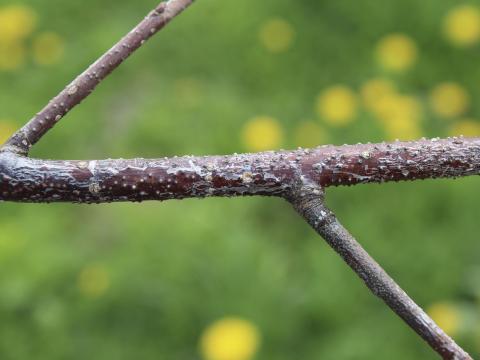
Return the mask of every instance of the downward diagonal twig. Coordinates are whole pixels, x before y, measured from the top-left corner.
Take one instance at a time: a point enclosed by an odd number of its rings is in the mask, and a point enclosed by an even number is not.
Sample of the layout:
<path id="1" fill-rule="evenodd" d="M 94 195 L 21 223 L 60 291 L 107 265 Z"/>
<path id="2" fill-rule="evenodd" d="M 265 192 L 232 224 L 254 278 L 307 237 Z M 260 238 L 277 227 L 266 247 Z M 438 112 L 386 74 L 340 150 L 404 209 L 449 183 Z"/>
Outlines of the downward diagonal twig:
<path id="1" fill-rule="evenodd" d="M 343 227 L 334 214 L 325 206 L 322 189 L 317 186 L 301 185 L 290 193 L 287 197 L 297 211 L 327 242 L 333 248 L 364 282 L 374 295 L 380 298 L 439 354 L 443 359 L 470 360 L 473 359 L 461 348 L 417 305 L 363 248 L 347 230 Z"/>
<path id="2" fill-rule="evenodd" d="M 102 80 L 148 39 L 194 1 L 192 0 L 170 0 L 160 4 L 125 37 L 70 84 L 0 148 L 0 201 L 39 202 L 70 202 L 99 203 L 115 201 L 133 201 L 179 199 L 190 197 L 258 195 L 282 196 L 287 198 L 297 210 L 362 279 L 374 294 L 378 296 L 445 359 L 472 359 L 429 318 L 365 251 L 339 222 L 334 215 L 323 203 L 323 188 L 328 186 L 349 185 L 364 183 L 437 178 L 450 178 L 480 174 L 480 138 L 423 139 L 418 141 L 344 146 L 326 146 L 310 149 L 237 155 L 151 159 L 68 161 L 52 161 L 27 158 L 30 148 L 71 109 L 87 97 Z"/>

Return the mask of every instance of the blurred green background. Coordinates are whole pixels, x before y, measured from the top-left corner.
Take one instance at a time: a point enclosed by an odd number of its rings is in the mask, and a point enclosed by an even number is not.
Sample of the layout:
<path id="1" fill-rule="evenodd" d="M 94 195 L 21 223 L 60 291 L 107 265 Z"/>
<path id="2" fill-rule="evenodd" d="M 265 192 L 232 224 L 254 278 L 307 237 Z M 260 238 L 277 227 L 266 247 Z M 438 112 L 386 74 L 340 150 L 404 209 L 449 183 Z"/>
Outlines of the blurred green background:
<path id="1" fill-rule="evenodd" d="M 217 360 L 282 359 L 436 359 L 436 355 L 380 301 L 372 296 L 363 284 L 284 201 L 271 198 L 238 198 L 99 205 L 42 204 L 0 204 L 0 359 L 196 359 Z M 32 150 L 32 157 L 74 159 L 219 154 L 277 148 L 416 138 L 421 136 L 480 135 L 480 65 L 480 3 L 476 1 L 441 0 L 358 0 L 242 1 L 200 0 L 137 52 Z M 477 177 L 328 189 L 328 202 L 346 226 L 398 282 L 423 307 L 474 357 L 480 355 L 480 265 L 478 227 Z M 0 0 L 0 136 L 2 141 L 130 29 L 155 5 L 155 1 L 84 0 L 80 1 Z"/>

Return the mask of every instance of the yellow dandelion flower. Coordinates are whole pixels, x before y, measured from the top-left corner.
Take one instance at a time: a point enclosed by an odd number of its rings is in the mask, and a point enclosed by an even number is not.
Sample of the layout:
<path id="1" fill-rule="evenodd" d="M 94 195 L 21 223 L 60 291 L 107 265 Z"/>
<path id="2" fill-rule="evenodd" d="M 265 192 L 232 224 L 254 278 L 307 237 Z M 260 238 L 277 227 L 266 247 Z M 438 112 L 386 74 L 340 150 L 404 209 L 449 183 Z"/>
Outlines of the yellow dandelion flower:
<path id="1" fill-rule="evenodd" d="M 0 119 L 0 144 L 2 144 L 16 131 L 17 127 L 13 122 L 7 119 Z"/>
<path id="2" fill-rule="evenodd" d="M 459 136 L 461 135 L 469 137 L 473 137 L 480 136 L 480 122 L 473 119 L 462 119 L 451 126 L 449 133 L 450 136 Z"/>
<path id="3" fill-rule="evenodd" d="M 357 98 L 354 92 L 348 87 L 341 85 L 335 85 L 321 92 L 316 101 L 316 110 L 319 116 L 331 125 L 338 126 L 343 126 L 352 122 L 356 116 L 357 108 Z"/>
<path id="4" fill-rule="evenodd" d="M 267 116 L 257 116 L 248 121 L 244 126 L 242 134 L 242 139 L 245 146 L 249 151 L 258 151 L 271 150 L 280 147 L 283 140 L 283 131 L 279 123 L 275 118 Z"/>
<path id="5" fill-rule="evenodd" d="M 26 55 L 26 51 L 24 45 L 20 42 L 0 42 L 0 71 L 10 71 L 15 70 L 21 67 L 25 63 Z"/>
<path id="6" fill-rule="evenodd" d="M 461 323 L 461 315 L 459 310 L 452 304 L 444 302 L 440 302 L 431 305 L 427 310 L 427 312 L 432 319 L 449 335 L 454 336 L 458 331 L 460 327 Z"/>
<path id="7" fill-rule="evenodd" d="M 362 86 L 360 90 L 361 97 L 364 105 L 367 109 L 371 111 L 375 111 L 380 103 L 387 97 L 396 93 L 396 89 L 394 83 L 387 79 L 380 78 L 376 78 L 366 81 Z"/>
<path id="8" fill-rule="evenodd" d="M 292 45 L 294 40 L 295 34 L 293 26 L 289 23 L 283 19 L 277 18 L 272 19 L 264 23 L 259 32 L 259 39 L 261 43 L 265 48 L 267 50 L 273 53 L 279 53 L 287 51 Z"/>
<path id="9" fill-rule="evenodd" d="M 51 32 L 44 32 L 35 37 L 33 44 L 33 58 L 35 62 L 40 65 L 51 65 L 59 62 L 63 58 L 65 45 L 64 44 L 64 40 L 58 34 Z"/>
<path id="10" fill-rule="evenodd" d="M 387 122 L 383 124 L 385 131 L 388 140 L 393 140 L 398 139 L 403 141 L 419 139 L 422 135 L 422 132 L 419 124 L 415 122 L 408 118 L 397 118 L 396 121 Z"/>
<path id="11" fill-rule="evenodd" d="M 410 140 L 421 137 L 421 132 L 420 123 L 423 116 L 423 111 L 420 101 L 412 96 L 398 94 L 394 94 L 386 95 L 380 98 L 373 109 L 373 113 L 380 122 L 386 133 L 388 139 L 393 140 L 393 139 Z"/>
<path id="12" fill-rule="evenodd" d="M 397 121 L 400 119 L 407 119 L 412 122 L 418 122 L 421 120 L 423 113 L 421 104 L 418 99 L 414 98 L 413 96 L 397 94 L 392 94 L 382 98 L 376 106 L 374 113 L 378 119 L 385 123 Z"/>
<path id="13" fill-rule="evenodd" d="M 464 88 L 458 84 L 451 82 L 446 82 L 436 86 L 431 92 L 430 97 L 430 104 L 434 113 L 444 118 L 460 116 L 465 113 L 470 104 L 470 96 Z"/>
<path id="14" fill-rule="evenodd" d="M 470 46 L 478 42 L 480 38 L 480 12 L 477 7 L 470 5 L 462 5 L 457 7 L 456 7 L 449 11 L 444 20 L 443 29 L 445 36 L 452 44 L 461 47 L 465 47 Z"/>
<path id="15" fill-rule="evenodd" d="M 260 334 L 256 326 L 249 321 L 240 318 L 232 317 L 228 317 L 220 320 L 209 326 L 204 332 L 200 340 L 200 347 L 204 360 L 249 360 L 254 356 L 258 349 L 260 342 Z"/>
<path id="16" fill-rule="evenodd" d="M 404 34 L 398 33 L 385 35 L 377 44 L 375 53 L 378 63 L 386 70 L 397 72 L 402 72 L 412 67 L 416 60 L 417 56 L 417 47 L 413 39 Z"/>
<path id="17" fill-rule="evenodd" d="M 22 39 L 31 34 L 36 24 L 36 15 L 32 8 L 22 5 L 12 5 L 0 8 L 0 42 L 10 42 Z"/>
<path id="18" fill-rule="evenodd" d="M 296 128 L 294 137 L 296 146 L 307 147 L 315 147 L 325 143 L 327 137 L 326 132 L 321 126 L 316 123 L 312 121 L 304 121 Z"/>
<path id="19" fill-rule="evenodd" d="M 108 273 L 104 266 L 97 264 L 87 265 L 79 274 L 77 284 L 79 289 L 82 294 L 88 297 L 93 298 L 99 297 L 105 293 L 109 287 L 110 283 L 110 278 Z"/>

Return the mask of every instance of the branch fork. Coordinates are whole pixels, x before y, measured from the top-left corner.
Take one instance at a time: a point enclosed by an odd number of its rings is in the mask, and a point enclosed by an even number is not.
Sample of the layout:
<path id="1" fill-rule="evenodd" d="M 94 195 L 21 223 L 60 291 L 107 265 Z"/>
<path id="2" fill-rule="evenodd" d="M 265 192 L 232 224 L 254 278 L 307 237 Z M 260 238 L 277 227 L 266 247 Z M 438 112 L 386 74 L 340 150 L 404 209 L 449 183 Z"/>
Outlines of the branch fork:
<path id="1" fill-rule="evenodd" d="M 66 87 L 0 148 L 0 201 L 100 203 L 116 201 L 134 201 L 179 199 L 191 197 L 261 195 L 282 197 L 289 201 L 300 215 L 313 227 L 356 273 L 373 293 L 382 300 L 432 347 L 444 359 L 471 359 L 395 282 L 368 254 L 324 204 L 324 189 L 329 186 L 350 185 L 372 182 L 399 181 L 443 177 L 450 178 L 480 174 L 480 138 L 425 139 L 409 142 L 328 146 L 290 151 L 273 151 L 261 153 L 195 157 L 191 156 L 158 159 L 76 160 L 57 161 L 28 158 L 29 149 L 64 116 L 90 94 L 100 82 L 146 41 L 190 5 L 194 0 L 171 0 L 161 3 L 130 32 Z"/>

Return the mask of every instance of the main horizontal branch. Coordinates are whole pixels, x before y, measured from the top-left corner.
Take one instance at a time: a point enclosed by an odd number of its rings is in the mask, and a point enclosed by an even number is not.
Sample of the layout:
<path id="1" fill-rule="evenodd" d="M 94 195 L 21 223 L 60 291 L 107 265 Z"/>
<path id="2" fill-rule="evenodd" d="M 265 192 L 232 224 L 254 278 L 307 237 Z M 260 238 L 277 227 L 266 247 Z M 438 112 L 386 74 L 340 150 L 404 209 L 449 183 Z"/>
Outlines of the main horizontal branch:
<path id="1" fill-rule="evenodd" d="M 364 183 L 475 175 L 480 173 L 480 138 L 452 138 L 376 144 L 333 146 L 324 146 L 313 149 L 221 156 L 195 157 L 191 156 L 146 160 L 142 159 L 123 160 L 59 161 L 32 159 L 27 156 L 31 147 L 71 109 L 88 96 L 100 82 L 148 39 L 191 4 L 194 0 L 169 0 L 159 4 L 130 32 L 64 89 L 0 148 L 0 200 L 24 202 L 63 202 L 98 203 L 106 202 L 179 199 L 189 197 L 254 195 L 273 195 L 282 196 L 291 201 L 297 210 L 327 241 L 365 282 L 372 292 L 379 296 L 445 359 L 470 359 L 469 355 L 456 345 L 400 288 L 363 249 L 323 204 L 323 189 L 328 186 Z"/>
<path id="2" fill-rule="evenodd" d="M 206 156 L 202 157 L 188 156 L 158 159 L 68 161 L 32 159 L 10 151 L 6 147 L 0 154 L 0 200 L 23 202 L 64 202 L 97 203 L 120 201 L 162 200 L 214 196 L 264 195 L 284 196 L 300 177 L 323 187 L 433 178 L 451 178 L 480 174 L 480 138 L 457 138 L 437 139 L 419 141 L 335 146 L 329 145 L 310 149 L 221 156 Z"/>

